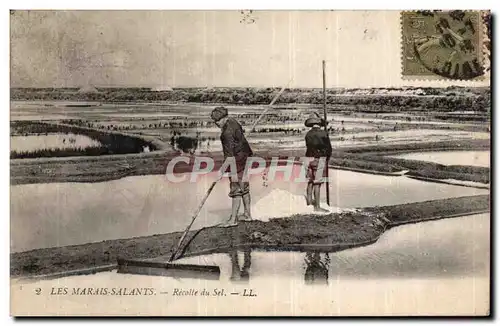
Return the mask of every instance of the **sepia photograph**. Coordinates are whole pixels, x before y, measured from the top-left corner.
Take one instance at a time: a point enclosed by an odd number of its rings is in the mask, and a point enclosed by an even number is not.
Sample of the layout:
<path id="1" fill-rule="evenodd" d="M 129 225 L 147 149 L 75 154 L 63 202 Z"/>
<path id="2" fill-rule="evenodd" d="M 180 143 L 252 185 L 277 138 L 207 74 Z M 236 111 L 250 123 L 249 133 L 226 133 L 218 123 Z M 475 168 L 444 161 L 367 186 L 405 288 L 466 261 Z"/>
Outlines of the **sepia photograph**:
<path id="1" fill-rule="evenodd" d="M 298 317 L 490 316 L 491 215 L 491 14 L 489 10 L 240 10 L 10 10 L 10 315 L 17 317 L 27 316 Z"/>

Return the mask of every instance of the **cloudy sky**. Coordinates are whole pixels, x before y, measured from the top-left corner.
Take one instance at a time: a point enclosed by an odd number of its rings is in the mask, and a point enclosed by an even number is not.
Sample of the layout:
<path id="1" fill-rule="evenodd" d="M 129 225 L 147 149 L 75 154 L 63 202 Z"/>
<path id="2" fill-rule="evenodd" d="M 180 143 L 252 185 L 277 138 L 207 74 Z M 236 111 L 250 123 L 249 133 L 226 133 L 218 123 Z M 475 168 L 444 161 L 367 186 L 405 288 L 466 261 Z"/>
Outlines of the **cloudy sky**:
<path id="1" fill-rule="evenodd" d="M 414 85 L 448 86 L 439 82 L 403 81 L 400 76 L 400 26 L 399 11 L 256 11 L 252 13 L 235 11 L 17 11 L 11 15 L 11 87 L 78 87 L 87 85 L 104 86 L 132 86 L 145 87 L 163 85 L 175 87 L 197 86 L 201 87 L 222 86 L 266 86 L 281 87 L 290 83 L 290 87 L 322 87 L 321 61 L 326 60 L 327 87 L 376 87 Z M 479 86 L 486 83 L 475 83 Z"/>

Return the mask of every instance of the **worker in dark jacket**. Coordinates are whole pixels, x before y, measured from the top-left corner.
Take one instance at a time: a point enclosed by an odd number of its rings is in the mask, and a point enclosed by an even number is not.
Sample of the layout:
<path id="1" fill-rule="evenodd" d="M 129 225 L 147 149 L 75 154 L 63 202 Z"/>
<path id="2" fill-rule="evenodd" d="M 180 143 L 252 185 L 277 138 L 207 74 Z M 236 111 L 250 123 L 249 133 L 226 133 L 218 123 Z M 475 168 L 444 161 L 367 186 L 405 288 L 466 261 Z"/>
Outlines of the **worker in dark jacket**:
<path id="1" fill-rule="evenodd" d="M 226 108 L 222 107 L 217 107 L 211 112 L 211 117 L 217 126 L 221 128 L 221 134 L 220 138 L 225 159 L 230 158 L 234 158 L 237 171 L 237 181 L 231 179 L 229 197 L 232 197 L 232 212 L 230 218 L 227 223 L 221 226 L 229 227 L 237 225 L 238 220 L 243 221 L 247 221 L 251 220 L 251 200 L 248 180 L 243 180 L 244 173 L 246 168 L 247 160 L 253 153 L 247 140 L 244 135 L 244 131 L 240 123 L 233 118 L 228 117 L 228 112 Z M 243 216 L 238 216 L 238 212 L 241 204 L 243 200 L 244 212 Z"/>
<path id="2" fill-rule="evenodd" d="M 308 181 L 306 199 L 307 205 L 313 205 L 316 212 L 326 212 L 328 211 L 320 207 L 320 189 L 323 181 L 322 179 L 327 176 L 328 160 L 332 153 L 332 146 L 327 132 L 322 127 L 326 126 L 326 121 L 315 115 L 305 120 L 305 126 L 312 127 L 305 136 L 306 146 L 306 157 L 313 158 L 313 160 L 309 163 L 307 173 Z M 324 161 L 323 167 L 319 167 L 320 158 Z"/>

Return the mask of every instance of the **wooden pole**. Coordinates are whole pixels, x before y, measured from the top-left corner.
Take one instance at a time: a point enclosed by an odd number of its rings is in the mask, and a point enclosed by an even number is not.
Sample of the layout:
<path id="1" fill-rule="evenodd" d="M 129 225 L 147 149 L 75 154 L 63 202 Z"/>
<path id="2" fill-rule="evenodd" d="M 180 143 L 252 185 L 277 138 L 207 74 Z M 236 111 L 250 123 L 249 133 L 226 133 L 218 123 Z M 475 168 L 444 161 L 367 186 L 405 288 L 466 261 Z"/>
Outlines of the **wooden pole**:
<path id="1" fill-rule="evenodd" d="M 180 239 L 169 260 L 170 263 L 176 258 L 178 253 L 182 253 L 184 249 L 183 247 L 181 251 L 181 246 L 187 234 L 201 210 L 205 202 L 215 186 L 218 181 L 222 178 L 222 173 L 212 184 L 205 195 L 203 199 L 192 218 L 192 220 L 182 235 Z M 266 109 L 259 117 L 254 123 L 250 132 L 255 132 L 255 126 L 269 108 L 271 108 L 273 104 L 277 101 L 280 96 L 288 86 L 289 86 L 293 79 L 291 79 L 288 84 L 288 85 L 283 87 L 277 95 L 273 98 L 271 102 Z M 184 246 L 185 247 L 188 245 Z"/>
<path id="2" fill-rule="evenodd" d="M 288 83 L 285 87 L 284 85 L 281 90 L 275 96 L 267 107 L 255 121 L 252 126 L 251 131 L 253 132 L 255 131 L 255 127 L 260 120 L 265 114 L 274 104 L 285 90 L 285 89 L 289 87 L 289 86 L 293 80 L 293 77 Z"/>
<path id="3" fill-rule="evenodd" d="M 327 120 L 326 99 L 326 85 L 325 64 L 325 60 L 322 61 L 323 79 L 323 104 L 324 118 L 325 124 L 324 129 L 328 136 Z M 327 177 L 326 184 L 326 191 L 327 203 L 329 207 L 330 205 L 330 200 L 329 173 L 329 161 L 330 157 L 326 157 L 326 179 Z"/>

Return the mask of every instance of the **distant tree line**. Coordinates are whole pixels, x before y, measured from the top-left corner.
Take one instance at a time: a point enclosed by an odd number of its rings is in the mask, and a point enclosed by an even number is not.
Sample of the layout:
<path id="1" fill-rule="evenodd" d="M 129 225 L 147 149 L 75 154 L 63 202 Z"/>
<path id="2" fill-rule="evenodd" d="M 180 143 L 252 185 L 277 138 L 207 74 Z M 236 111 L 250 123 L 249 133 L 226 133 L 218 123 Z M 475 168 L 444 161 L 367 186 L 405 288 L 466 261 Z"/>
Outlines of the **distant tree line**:
<path id="1" fill-rule="evenodd" d="M 48 100 L 120 102 L 141 101 L 147 102 L 162 101 L 206 103 L 221 103 L 239 105 L 269 104 L 277 93 L 275 88 L 240 88 L 234 89 L 228 88 L 216 89 L 176 89 L 169 91 L 150 91 L 146 89 L 138 88 L 131 89 L 123 88 L 104 89 L 94 93 L 81 93 L 67 89 L 63 91 L 56 89 L 30 89 L 19 88 L 11 90 L 11 100 Z M 437 89 L 433 88 L 422 88 L 423 93 L 430 96 L 414 95 L 353 95 L 345 96 L 332 89 L 327 91 L 327 105 L 345 105 L 354 106 L 361 111 L 372 112 L 381 112 L 382 109 L 389 112 L 412 109 L 417 110 L 427 110 L 436 109 L 440 111 L 469 110 L 487 112 L 491 106 L 490 93 L 488 89 L 470 90 L 464 91 L 458 88 Z M 323 104 L 323 96 L 320 89 L 290 89 L 284 91 L 276 103 L 281 104 L 293 103 L 316 104 Z"/>

